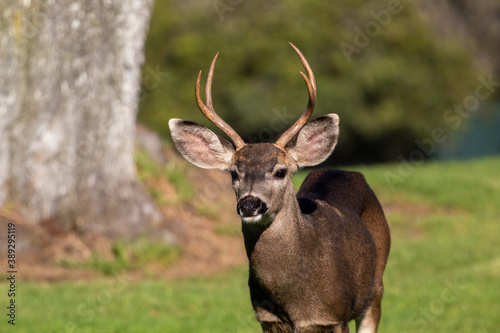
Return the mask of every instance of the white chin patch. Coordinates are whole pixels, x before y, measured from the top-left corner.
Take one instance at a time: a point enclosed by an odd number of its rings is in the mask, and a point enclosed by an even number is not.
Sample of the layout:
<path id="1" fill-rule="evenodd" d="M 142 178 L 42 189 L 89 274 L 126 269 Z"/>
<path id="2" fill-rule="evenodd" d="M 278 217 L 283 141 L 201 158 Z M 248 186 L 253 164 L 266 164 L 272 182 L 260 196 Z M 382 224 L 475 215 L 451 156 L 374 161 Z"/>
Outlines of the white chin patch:
<path id="1" fill-rule="evenodd" d="M 255 216 L 247 217 L 241 216 L 242 221 L 246 223 L 254 223 L 259 222 L 261 221 L 263 216 L 262 214 L 259 214 Z"/>

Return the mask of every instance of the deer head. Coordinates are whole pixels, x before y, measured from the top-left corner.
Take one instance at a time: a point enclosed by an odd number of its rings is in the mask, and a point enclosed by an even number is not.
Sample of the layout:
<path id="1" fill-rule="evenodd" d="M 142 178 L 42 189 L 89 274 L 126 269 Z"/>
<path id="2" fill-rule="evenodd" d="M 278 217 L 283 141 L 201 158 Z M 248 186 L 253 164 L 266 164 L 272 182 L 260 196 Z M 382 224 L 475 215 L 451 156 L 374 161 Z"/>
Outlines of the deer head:
<path id="1" fill-rule="evenodd" d="M 231 174 L 233 187 L 237 200 L 237 210 L 243 222 L 269 224 L 283 208 L 286 198 L 294 197 L 291 177 L 299 168 L 316 165 L 327 159 L 337 143 L 339 118 L 336 114 L 326 114 L 306 124 L 314 109 L 316 97 L 316 84 L 314 74 L 305 58 L 299 49 L 290 43 L 298 55 L 307 73 L 300 72 L 308 89 L 309 101 L 305 110 L 299 119 L 273 143 L 246 144 L 236 131 L 232 128 L 217 115 L 212 104 L 211 87 L 215 65 L 218 55 L 214 57 L 209 70 L 206 86 L 206 103 L 203 103 L 200 92 L 201 71 L 199 72 L 195 88 L 196 101 L 202 113 L 231 139 L 231 143 L 204 126 L 190 121 L 179 119 L 170 119 L 169 124 L 175 145 L 180 153 L 190 162 L 202 168 L 228 170 Z"/>

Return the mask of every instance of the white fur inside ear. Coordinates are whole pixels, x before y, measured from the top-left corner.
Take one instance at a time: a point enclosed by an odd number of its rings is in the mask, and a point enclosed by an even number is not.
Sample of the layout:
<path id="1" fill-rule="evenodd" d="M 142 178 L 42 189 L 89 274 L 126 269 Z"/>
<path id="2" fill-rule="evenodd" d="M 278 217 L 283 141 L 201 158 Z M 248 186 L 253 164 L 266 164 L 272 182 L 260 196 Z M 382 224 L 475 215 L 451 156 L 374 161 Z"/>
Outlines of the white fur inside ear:
<path id="1" fill-rule="evenodd" d="M 193 122 L 180 119 L 170 119 L 169 125 L 174 143 L 178 151 L 190 162 L 202 168 L 213 169 L 215 168 L 224 170 L 228 168 L 232 160 L 234 149 L 231 143 L 220 137 L 205 126 Z"/>
<path id="2" fill-rule="evenodd" d="M 287 146 L 290 155 L 297 163 L 298 167 L 313 166 L 322 162 L 329 157 L 337 143 L 339 132 L 339 117 L 335 114 L 328 114 L 323 116 L 322 116 L 305 125 L 298 134 L 296 140 L 288 148 Z"/>

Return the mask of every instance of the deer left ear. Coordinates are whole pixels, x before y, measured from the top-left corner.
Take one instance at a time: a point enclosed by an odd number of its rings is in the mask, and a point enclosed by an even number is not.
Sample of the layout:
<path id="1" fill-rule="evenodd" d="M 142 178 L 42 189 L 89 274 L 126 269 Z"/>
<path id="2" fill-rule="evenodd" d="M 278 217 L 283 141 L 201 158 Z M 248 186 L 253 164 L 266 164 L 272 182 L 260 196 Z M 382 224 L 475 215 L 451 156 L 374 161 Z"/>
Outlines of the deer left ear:
<path id="1" fill-rule="evenodd" d="M 288 152 L 296 162 L 298 167 L 314 166 L 324 161 L 329 157 L 337 143 L 339 132 L 339 119 L 338 115 L 332 113 L 319 117 L 306 125 L 301 129 L 296 138 L 297 139 L 291 141 L 286 148 Z"/>

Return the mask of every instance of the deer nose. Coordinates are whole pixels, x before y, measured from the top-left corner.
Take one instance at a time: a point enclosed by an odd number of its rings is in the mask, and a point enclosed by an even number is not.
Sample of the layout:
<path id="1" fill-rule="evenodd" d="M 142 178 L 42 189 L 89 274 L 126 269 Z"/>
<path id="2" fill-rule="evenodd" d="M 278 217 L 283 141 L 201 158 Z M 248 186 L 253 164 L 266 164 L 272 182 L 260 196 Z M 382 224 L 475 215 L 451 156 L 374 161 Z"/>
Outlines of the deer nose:
<path id="1" fill-rule="evenodd" d="M 266 214 L 268 208 L 264 202 L 260 199 L 251 195 L 248 195 L 241 199 L 240 199 L 237 205 L 237 212 L 240 216 L 245 217 L 254 217 L 260 215 Z"/>

